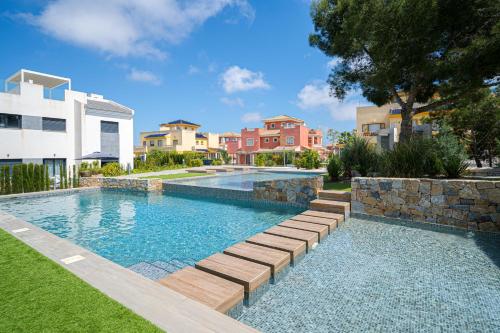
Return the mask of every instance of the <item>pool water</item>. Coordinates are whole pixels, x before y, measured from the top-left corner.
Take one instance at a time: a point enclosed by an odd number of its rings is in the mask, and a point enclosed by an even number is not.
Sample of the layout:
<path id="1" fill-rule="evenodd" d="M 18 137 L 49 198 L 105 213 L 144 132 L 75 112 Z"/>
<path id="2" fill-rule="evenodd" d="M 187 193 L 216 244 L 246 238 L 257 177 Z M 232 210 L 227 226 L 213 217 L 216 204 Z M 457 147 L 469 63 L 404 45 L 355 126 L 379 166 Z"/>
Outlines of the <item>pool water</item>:
<path id="1" fill-rule="evenodd" d="M 71 241 L 125 267 L 131 266 L 148 277 L 157 278 L 164 273 L 158 267 L 170 272 L 175 269 L 172 264 L 178 269 L 186 265 L 190 265 L 270 227 L 298 213 L 296 209 L 270 206 L 260 207 L 257 203 L 208 200 L 202 198 L 173 196 L 169 195 L 112 190 L 82 191 L 68 195 L 35 198 L 28 200 L 10 200 L 0 203 L 0 209 L 35 225 L 60 237 Z M 154 263 L 155 267 L 147 266 Z"/>
<path id="2" fill-rule="evenodd" d="M 457 233 L 438 232 L 405 225 L 351 218 L 333 233 L 274 286 L 253 306 L 244 309 L 240 320 L 266 333 L 283 332 L 500 332 L 500 237 L 483 237 L 469 235 L 463 232 Z"/>
<path id="3" fill-rule="evenodd" d="M 184 179 L 180 180 L 179 183 L 185 185 L 189 185 L 207 187 L 228 189 L 237 190 L 253 190 L 253 183 L 257 181 L 263 181 L 285 179 L 313 177 L 319 175 L 314 173 L 298 172 L 233 172 L 235 173 L 222 174 L 218 173 L 216 176 L 202 177 L 200 178 L 196 177 L 188 180 Z"/>

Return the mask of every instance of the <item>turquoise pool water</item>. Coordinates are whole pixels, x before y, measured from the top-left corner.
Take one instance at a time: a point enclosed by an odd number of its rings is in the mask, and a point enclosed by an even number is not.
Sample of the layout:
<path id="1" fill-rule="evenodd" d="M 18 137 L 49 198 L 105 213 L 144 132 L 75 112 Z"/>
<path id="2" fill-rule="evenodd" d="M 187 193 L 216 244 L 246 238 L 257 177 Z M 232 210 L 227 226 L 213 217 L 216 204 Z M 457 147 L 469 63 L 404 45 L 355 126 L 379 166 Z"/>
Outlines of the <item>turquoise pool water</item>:
<path id="1" fill-rule="evenodd" d="M 183 179 L 178 182 L 181 184 L 206 187 L 240 190 L 253 190 L 253 183 L 257 181 L 261 181 L 285 179 L 313 177 L 318 175 L 317 173 L 293 172 L 235 172 L 233 173 L 223 174 L 219 173 L 215 176 L 189 179 Z"/>
<path id="2" fill-rule="evenodd" d="M 107 190 L 99 190 L 65 195 L 0 202 L 0 209 L 40 227 L 58 236 L 69 240 L 125 267 L 129 267 L 151 278 L 158 278 L 167 273 L 191 264 L 268 228 L 299 212 L 292 208 L 280 208 L 267 205 L 263 207 L 251 202 L 206 200 L 202 198 L 173 196 L 169 195 Z"/>

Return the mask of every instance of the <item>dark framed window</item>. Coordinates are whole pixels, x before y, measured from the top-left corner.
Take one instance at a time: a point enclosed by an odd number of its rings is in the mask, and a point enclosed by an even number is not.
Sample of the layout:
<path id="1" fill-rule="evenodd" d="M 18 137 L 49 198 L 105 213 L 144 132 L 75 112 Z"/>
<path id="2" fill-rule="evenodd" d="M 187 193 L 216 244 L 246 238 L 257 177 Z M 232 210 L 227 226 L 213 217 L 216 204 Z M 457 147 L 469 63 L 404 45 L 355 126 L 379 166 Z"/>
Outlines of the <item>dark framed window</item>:
<path id="1" fill-rule="evenodd" d="M 48 169 L 49 177 L 52 177 L 59 176 L 61 171 L 60 168 L 61 164 L 64 167 L 66 164 L 66 159 L 43 159 L 43 165 L 47 165 Z"/>
<path id="2" fill-rule="evenodd" d="M 102 121 L 101 122 L 101 132 L 104 133 L 119 133 L 119 126 L 118 122 Z"/>
<path id="3" fill-rule="evenodd" d="M 21 129 L 22 127 L 22 117 L 21 115 L 9 114 L 0 113 L 0 128 L 4 128 Z"/>
<path id="4" fill-rule="evenodd" d="M 43 117 L 42 120 L 42 130 L 45 131 L 50 131 L 65 132 L 66 130 L 66 120 L 64 119 Z"/>

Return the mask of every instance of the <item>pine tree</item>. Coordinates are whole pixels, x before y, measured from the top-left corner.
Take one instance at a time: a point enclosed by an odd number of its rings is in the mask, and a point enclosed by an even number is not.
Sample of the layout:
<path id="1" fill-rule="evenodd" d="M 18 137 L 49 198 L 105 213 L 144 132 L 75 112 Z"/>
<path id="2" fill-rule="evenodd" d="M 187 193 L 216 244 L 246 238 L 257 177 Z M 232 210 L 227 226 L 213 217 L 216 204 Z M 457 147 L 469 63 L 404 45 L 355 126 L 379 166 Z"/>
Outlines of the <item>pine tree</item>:
<path id="1" fill-rule="evenodd" d="M 66 190 L 68 187 L 68 179 L 67 168 L 65 164 L 64 167 L 64 186 Z"/>
<path id="2" fill-rule="evenodd" d="M 68 181 L 69 187 L 67 188 L 72 188 L 72 178 L 71 169 L 69 169 L 68 172 L 69 172 Z"/>
<path id="3" fill-rule="evenodd" d="M 39 187 L 38 177 L 39 179 L 39 168 L 38 164 L 35 164 L 33 167 L 33 180 L 32 178 L 33 190 L 34 192 L 38 192 L 39 190 L 38 185 Z"/>
<path id="4" fill-rule="evenodd" d="M 4 175 L 4 166 L 0 167 L 0 194 L 5 194 L 5 189 L 6 187 Z"/>
<path id="5" fill-rule="evenodd" d="M 13 165 L 12 168 L 12 193 L 21 193 L 22 191 L 22 179 L 21 177 L 19 165 Z"/>
<path id="6" fill-rule="evenodd" d="M 77 178 L 76 171 L 77 173 L 76 165 L 74 165 L 72 166 L 73 170 L 73 188 L 74 188 L 78 187 Z"/>

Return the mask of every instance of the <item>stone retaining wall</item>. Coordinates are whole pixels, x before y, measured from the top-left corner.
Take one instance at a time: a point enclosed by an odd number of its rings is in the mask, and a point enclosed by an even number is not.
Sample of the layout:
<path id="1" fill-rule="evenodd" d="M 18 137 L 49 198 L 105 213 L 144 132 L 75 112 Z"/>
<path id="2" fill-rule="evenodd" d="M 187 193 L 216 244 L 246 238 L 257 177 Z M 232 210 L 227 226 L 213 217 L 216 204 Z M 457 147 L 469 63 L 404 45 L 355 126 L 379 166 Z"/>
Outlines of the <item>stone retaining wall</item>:
<path id="1" fill-rule="evenodd" d="M 254 182 L 253 189 L 253 195 L 255 200 L 264 200 L 284 202 L 305 206 L 309 204 L 310 201 L 315 199 L 318 197 L 318 193 L 323 187 L 323 176 L 316 176 L 318 177 L 297 178 Z"/>
<path id="2" fill-rule="evenodd" d="M 454 226 L 471 230 L 495 231 L 500 232 L 500 181 L 426 179 L 376 178 L 354 177 L 352 181 L 352 196 L 351 209 L 353 213 L 392 217 Z"/>
<path id="3" fill-rule="evenodd" d="M 162 179 L 148 179 L 126 178 L 118 178 L 96 177 L 80 177 L 80 187 L 95 187 L 108 188 L 127 189 L 143 191 L 162 191 Z"/>

